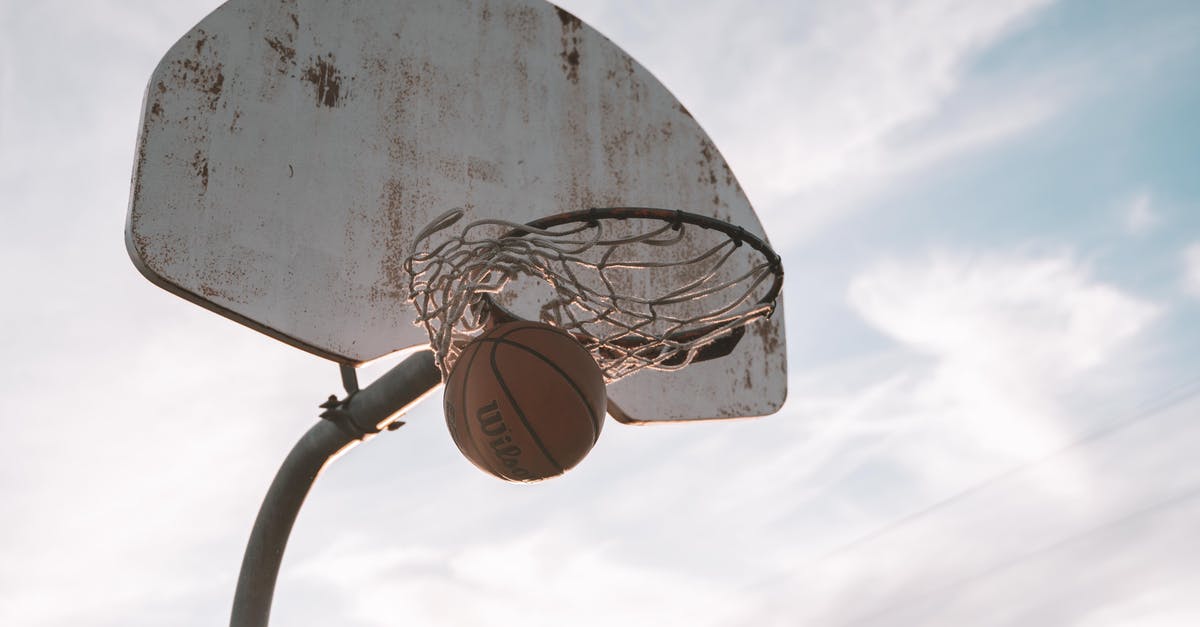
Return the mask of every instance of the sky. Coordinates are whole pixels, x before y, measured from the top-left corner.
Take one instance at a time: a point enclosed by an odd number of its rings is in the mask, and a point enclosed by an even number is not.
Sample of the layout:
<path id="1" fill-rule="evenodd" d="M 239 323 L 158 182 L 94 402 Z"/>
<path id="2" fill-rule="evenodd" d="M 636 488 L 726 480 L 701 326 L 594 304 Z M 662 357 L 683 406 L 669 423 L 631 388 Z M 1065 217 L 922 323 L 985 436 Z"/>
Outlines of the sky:
<path id="1" fill-rule="evenodd" d="M 850 0 L 767 2 L 575 0 L 561 4 L 639 59 L 686 105 L 731 163 L 787 268 L 788 401 L 777 415 L 753 420 L 630 428 L 610 420 L 590 457 L 564 477 L 534 485 L 508 485 L 480 472 L 461 457 L 446 433 L 438 393 L 407 415 L 408 426 L 359 446 L 327 469 L 311 492 L 291 537 L 272 612 L 276 625 L 780 625 L 1179 626 L 1200 624 L 1200 280 L 1200 10 L 1196 2 Z M 0 257 L 6 295 L 0 315 L 0 625 L 206 626 L 226 623 L 242 551 L 259 503 L 280 461 L 340 384 L 336 366 L 209 313 L 146 282 L 129 261 L 122 236 L 145 80 L 170 45 L 217 5 L 216 1 L 0 1 Z M 368 380 L 395 361 L 364 369 Z"/>

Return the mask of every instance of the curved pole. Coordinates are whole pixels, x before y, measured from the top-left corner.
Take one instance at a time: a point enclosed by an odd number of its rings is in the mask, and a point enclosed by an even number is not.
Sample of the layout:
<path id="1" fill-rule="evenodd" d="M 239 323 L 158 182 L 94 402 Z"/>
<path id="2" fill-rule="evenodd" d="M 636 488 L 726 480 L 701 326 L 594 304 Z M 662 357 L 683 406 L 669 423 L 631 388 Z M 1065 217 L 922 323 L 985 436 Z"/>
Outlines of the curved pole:
<path id="1" fill-rule="evenodd" d="M 230 627 L 267 627 L 271 603 L 281 561 L 295 519 L 312 485 L 325 466 L 343 451 L 387 428 L 404 412 L 440 383 L 440 376 L 430 351 L 421 351 L 409 357 L 362 391 L 354 391 L 343 401 L 330 400 L 321 421 L 311 427 L 292 449 L 281 466 L 262 503 L 247 545 L 234 598 Z"/>
<path id="2" fill-rule="evenodd" d="M 289 453 L 276 475 L 261 506 L 246 548 L 235 594 L 231 623 L 231 627 L 265 627 L 268 623 L 271 602 L 280 564 L 286 544 L 296 517 L 311 486 L 326 464 L 340 451 L 356 441 L 330 421 L 322 420 L 310 428 Z"/>

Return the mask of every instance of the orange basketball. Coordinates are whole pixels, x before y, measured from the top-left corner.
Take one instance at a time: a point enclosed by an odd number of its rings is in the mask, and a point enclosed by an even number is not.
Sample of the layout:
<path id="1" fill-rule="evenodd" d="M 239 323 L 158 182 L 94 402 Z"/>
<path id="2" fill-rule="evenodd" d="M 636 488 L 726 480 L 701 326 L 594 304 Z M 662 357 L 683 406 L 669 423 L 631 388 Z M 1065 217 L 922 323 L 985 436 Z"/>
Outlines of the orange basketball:
<path id="1" fill-rule="evenodd" d="M 469 343 L 456 360 L 445 386 L 444 407 L 448 428 L 460 451 L 481 470 L 510 481 L 527 482 L 558 476 L 579 463 L 596 443 L 605 417 L 606 395 L 602 373 L 590 354 L 566 332 L 543 323 L 515 322 L 497 326 Z"/>

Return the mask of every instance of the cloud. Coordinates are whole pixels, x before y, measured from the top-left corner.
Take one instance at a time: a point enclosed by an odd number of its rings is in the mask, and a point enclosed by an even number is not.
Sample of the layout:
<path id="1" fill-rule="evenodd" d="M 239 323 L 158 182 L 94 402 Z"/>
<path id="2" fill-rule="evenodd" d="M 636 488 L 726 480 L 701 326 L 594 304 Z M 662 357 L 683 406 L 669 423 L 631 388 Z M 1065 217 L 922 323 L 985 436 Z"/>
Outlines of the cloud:
<path id="1" fill-rule="evenodd" d="M 302 585 L 314 589 L 340 588 L 353 593 L 344 613 L 327 616 L 337 623 L 347 617 L 364 625 L 417 624 L 520 624 L 533 626 L 638 624 L 651 625 L 718 625 L 743 610 L 733 594 L 702 575 L 657 568 L 627 561 L 628 557 L 576 529 L 540 527 L 515 537 L 480 543 L 460 542 L 451 548 L 399 547 L 380 549 L 375 542 L 343 541 L 293 567 L 286 586 Z M 320 618 L 308 613 L 305 624 L 320 624 Z"/>
<path id="2" fill-rule="evenodd" d="M 799 465 L 813 456 L 795 454 L 807 448 L 828 450 L 797 474 L 771 473 L 797 506 L 786 519 L 807 541 L 776 548 L 778 577 L 762 582 L 763 602 L 753 621 L 763 625 L 816 624 L 1064 624 L 1110 605 L 1115 608 L 1153 588 L 1138 577 L 1170 579 L 1169 573 L 1186 569 L 1187 558 L 1172 558 L 1165 539 L 1159 551 L 1132 549 L 1125 535 L 1152 525 L 1177 541 L 1200 504 L 1177 500 L 1179 486 L 1200 485 L 1200 469 L 1190 469 L 1168 488 L 1160 483 L 1160 472 L 1178 465 L 1200 433 L 1186 418 L 1196 408 L 1196 389 L 1183 397 L 1187 404 L 1149 412 L 1129 431 L 1080 444 L 1073 433 L 1094 431 L 1113 417 L 1096 409 L 1112 401 L 1111 392 L 1087 387 L 1096 372 L 1109 368 L 1131 375 L 1123 358 L 1160 314 L 1160 309 L 1101 281 L 1070 251 L 1048 253 L 1021 249 L 983 254 L 944 252 L 874 264 L 855 277 L 848 290 L 850 307 L 896 346 L 883 360 L 793 378 L 790 420 L 809 423 L 804 446 L 764 448 L 764 459 Z M 1055 575 L 1088 562 L 1089 577 L 1064 586 Z M 1166 446 L 1153 441 L 1162 428 L 1176 429 L 1179 441 Z M 877 374 L 847 387 L 847 372 Z M 1066 389 L 1086 397 L 1070 403 Z"/>
<path id="3" fill-rule="evenodd" d="M 1161 216 L 1153 209 L 1151 193 L 1143 191 L 1132 198 L 1125 207 L 1123 218 L 1126 231 L 1132 235 L 1142 235 L 1149 232 L 1161 222 Z"/>
<path id="4" fill-rule="evenodd" d="M 1200 241 L 1187 247 L 1184 251 L 1182 256 L 1183 266 L 1183 285 L 1185 292 L 1200 299 Z"/>
<path id="5" fill-rule="evenodd" d="M 1011 137 L 1043 121 L 1067 100 L 1053 84 L 1022 73 L 1019 80 L 984 87 L 967 98 L 969 62 L 1028 22 L 1049 3 L 1043 0 L 1007 2 L 882 1 L 806 3 L 787 7 L 771 3 L 678 2 L 649 5 L 633 11 L 623 6 L 574 1 L 566 6 L 610 36 L 662 79 L 706 128 L 738 174 L 751 199 L 763 213 L 780 212 L 788 227 L 775 230 L 778 240 L 810 234 L 864 194 L 878 189 L 889 177 Z"/>
<path id="6" fill-rule="evenodd" d="M 1068 253 L 1046 254 L 961 254 L 933 253 L 927 260 L 884 262 L 856 278 L 849 289 L 849 300 L 868 322 L 897 341 L 952 362 L 993 370 L 1009 370 L 1012 376 L 1059 377 L 1077 373 L 1102 362 L 1111 352 L 1146 326 L 1156 315 L 1158 309 L 1091 278 L 1086 267 Z"/>
<path id="7" fill-rule="evenodd" d="M 912 390 L 920 411 L 948 417 L 973 443 L 976 453 L 1018 457 L 1049 449 L 1061 442 L 1060 417 L 1065 408 L 1055 391 L 1111 359 L 1116 351 L 1158 317 L 1159 308 L 1092 279 L 1086 267 L 1068 253 L 1046 254 L 1024 253 L 962 254 L 939 252 L 924 259 L 883 262 L 853 279 L 848 294 L 851 305 L 874 328 L 906 347 L 934 358 L 926 379 Z"/>

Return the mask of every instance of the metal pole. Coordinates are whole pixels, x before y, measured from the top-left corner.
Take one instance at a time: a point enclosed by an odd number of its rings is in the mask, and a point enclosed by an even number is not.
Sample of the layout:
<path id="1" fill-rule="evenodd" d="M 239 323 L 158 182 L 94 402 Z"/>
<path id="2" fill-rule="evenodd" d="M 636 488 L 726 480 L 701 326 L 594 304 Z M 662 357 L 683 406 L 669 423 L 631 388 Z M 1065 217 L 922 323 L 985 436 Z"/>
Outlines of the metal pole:
<path id="1" fill-rule="evenodd" d="M 267 627 L 273 593 L 285 547 L 296 517 L 313 483 L 324 467 L 342 451 L 378 433 L 440 383 L 440 376 L 430 351 L 421 351 L 409 357 L 362 391 L 349 390 L 351 395 L 343 401 L 331 399 L 321 421 L 314 425 L 294 446 L 277 473 L 260 508 L 246 548 L 233 603 L 231 627 Z"/>

